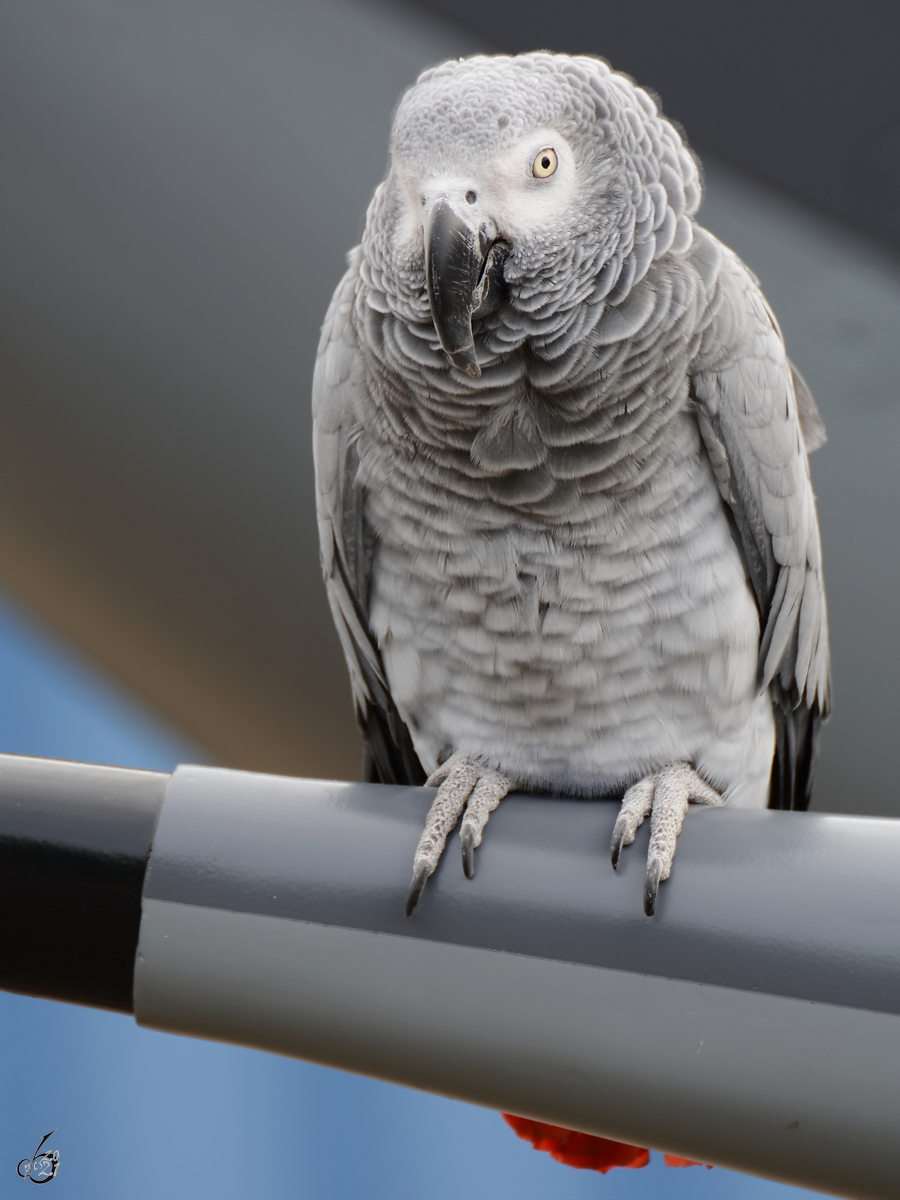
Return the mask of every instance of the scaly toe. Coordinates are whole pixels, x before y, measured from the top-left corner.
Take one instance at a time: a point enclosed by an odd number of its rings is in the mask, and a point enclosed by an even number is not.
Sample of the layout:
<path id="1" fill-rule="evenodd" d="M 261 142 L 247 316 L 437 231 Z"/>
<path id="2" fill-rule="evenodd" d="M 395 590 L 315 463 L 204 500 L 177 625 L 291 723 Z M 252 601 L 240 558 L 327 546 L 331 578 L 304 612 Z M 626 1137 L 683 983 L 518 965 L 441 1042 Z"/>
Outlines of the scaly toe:
<path id="1" fill-rule="evenodd" d="M 650 775 L 630 787 L 625 793 L 614 828 L 610 848 L 612 866 L 616 870 L 621 850 L 626 846 L 630 845 L 634 840 L 637 830 L 651 811 L 656 784 L 656 775 Z"/>
<path id="2" fill-rule="evenodd" d="M 474 829 L 470 826 L 464 826 L 460 835 L 462 855 L 462 861 L 464 873 L 468 879 L 472 879 L 475 873 L 474 864 L 475 836 Z"/>
<path id="3" fill-rule="evenodd" d="M 626 818 L 620 815 L 617 819 L 613 831 L 610 850 L 611 858 L 611 863 L 614 870 L 617 868 L 619 858 L 622 848 L 626 843 L 625 839 L 628 832 L 628 828 L 629 824 Z"/>
<path id="4" fill-rule="evenodd" d="M 675 763 L 658 771 L 651 818 L 651 829 L 644 899 L 645 912 L 652 916 L 660 882 L 670 877 L 679 835 L 691 801 L 710 806 L 720 806 L 723 802 L 722 797 L 687 763 Z"/>
<path id="5" fill-rule="evenodd" d="M 415 853 L 413 878 L 407 898 L 405 910 L 408 917 L 414 910 L 428 879 L 437 866 L 449 834 L 456 824 L 478 779 L 478 769 L 476 764 L 467 760 L 447 761 L 440 770 L 448 766 L 447 776 L 441 783 L 427 816 L 425 826 Z"/>
<path id="6" fill-rule="evenodd" d="M 644 911 L 647 916 L 653 916 L 663 867 L 661 858 L 655 857 L 648 862 L 645 876 L 643 902 Z"/>
<path id="7" fill-rule="evenodd" d="M 481 843 L 483 832 L 491 814 L 510 790 L 511 782 L 504 776 L 492 769 L 485 767 L 469 797 L 460 833 L 462 848 L 463 869 L 468 879 L 474 878 L 474 851 Z"/>
<path id="8" fill-rule="evenodd" d="M 427 862 L 417 862 L 414 866 L 414 872 L 406 900 L 405 913 L 407 917 L 411 916 L 421 896 L 430 873 Z"/>

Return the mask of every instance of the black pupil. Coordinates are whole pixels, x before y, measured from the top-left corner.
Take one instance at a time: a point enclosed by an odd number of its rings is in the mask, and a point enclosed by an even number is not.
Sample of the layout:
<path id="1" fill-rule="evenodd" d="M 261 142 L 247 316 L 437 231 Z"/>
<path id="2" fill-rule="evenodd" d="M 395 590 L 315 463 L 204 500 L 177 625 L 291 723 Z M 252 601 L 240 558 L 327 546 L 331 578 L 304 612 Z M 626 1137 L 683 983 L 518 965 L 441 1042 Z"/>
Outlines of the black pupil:
<path id="1" fill-rule="evenodd" d="M 548 169 L 550 166 L 550 161 L 549 157 L 545 155 L 541 160 L 541 164 L 543 169 Z"/>

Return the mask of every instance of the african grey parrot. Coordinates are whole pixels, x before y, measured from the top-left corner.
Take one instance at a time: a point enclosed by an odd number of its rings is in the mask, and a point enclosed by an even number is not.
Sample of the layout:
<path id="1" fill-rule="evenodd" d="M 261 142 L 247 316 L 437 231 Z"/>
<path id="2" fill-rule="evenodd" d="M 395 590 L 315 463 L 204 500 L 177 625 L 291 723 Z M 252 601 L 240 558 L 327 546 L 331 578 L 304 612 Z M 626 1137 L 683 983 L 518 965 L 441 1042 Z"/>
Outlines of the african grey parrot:
<path id="1" fill-rule="evenodd" d="M 369 207 L 365 231 L 327 313 L 313 382 L 314 436 L 322 565 L 375 781 L 440 785 L 417 850 L 406 912 L 411 912 L 459 817 L 466 875 L 490 814 L 509 790 L 623 799 L 611 846 L 613 867 L 646 816 L 652 817 L 643 906 L 651 915 L 660 881 L 668 877 L 687 804 L 806 808 L 820 722 L 829 708 L 829 650 L 818 524 L 806 453 L 825 439 L 813 398 L 787 357 L 777 322 L 748 267 L 693 219 L 702 198 L 697 161 L 649 94 L 596 58 L 539 54 L 455 60 L 426 71 L 400 101 L 392 131 L 390 168 Z"/>

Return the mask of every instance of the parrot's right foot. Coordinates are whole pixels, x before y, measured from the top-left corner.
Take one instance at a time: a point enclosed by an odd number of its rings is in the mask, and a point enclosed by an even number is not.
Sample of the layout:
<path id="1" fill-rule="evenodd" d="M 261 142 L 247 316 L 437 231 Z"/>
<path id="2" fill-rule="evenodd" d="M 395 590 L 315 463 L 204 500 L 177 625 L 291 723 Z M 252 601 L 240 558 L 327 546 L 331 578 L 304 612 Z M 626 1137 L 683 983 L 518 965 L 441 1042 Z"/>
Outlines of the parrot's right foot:
<path id="1" fill-rule="evenodd" d="M 484 828 L 491 813 L 512 788 L 512 782 L 499 772 L 475 758 L 455 753 L 426 780 L 426 786 L 439 786 L 415 854 L 413 876 L 406 902 L 406 916 L 413 912 L 428 879 L 437 867 L 448 836 L 465 809 L 460 835 L 462 846 L 463 869 L 470 880 L 474 874 L 474 850 L 480 845 Z"/>

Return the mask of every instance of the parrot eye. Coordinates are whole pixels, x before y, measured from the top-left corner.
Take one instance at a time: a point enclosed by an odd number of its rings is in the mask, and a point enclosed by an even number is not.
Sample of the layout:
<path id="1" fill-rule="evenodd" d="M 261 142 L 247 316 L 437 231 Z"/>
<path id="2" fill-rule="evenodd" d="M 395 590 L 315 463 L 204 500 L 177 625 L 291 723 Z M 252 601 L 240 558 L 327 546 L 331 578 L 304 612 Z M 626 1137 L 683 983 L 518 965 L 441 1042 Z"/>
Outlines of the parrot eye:
<path id="1" fill-rule="evenodd" d="M 558 158 L 556 153 L 552 148 L 548 147 L 539 152 L 536 156 L 532 164 L 532 173 L 535 178 L 548 178 L 554 174 L 558 165 Z"/>

